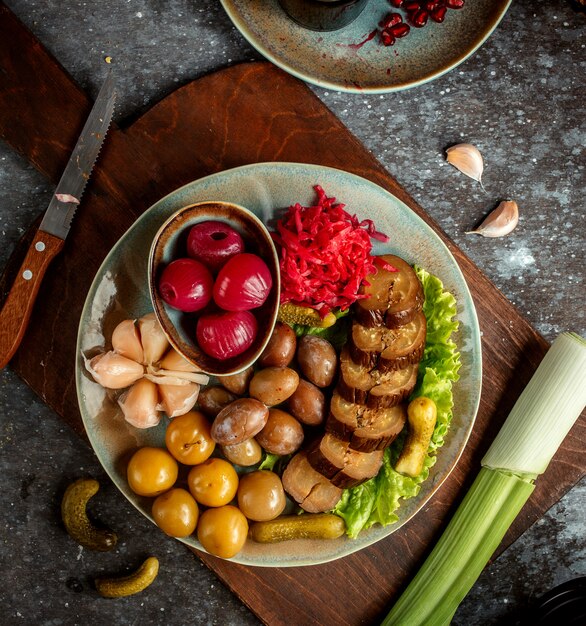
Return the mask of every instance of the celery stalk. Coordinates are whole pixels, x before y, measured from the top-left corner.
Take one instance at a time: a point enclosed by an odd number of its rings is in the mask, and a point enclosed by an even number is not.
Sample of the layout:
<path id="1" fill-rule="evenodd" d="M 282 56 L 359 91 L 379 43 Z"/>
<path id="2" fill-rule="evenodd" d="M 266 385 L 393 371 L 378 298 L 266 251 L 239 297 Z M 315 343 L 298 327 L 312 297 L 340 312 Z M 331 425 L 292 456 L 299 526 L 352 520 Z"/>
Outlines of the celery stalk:
<path id="1" fill-rule="evenodd" d="M 520 477 L 497 470 L 482 468 L 477 478 L 440 539 L 422 567 L 383 622 L 383 626 L 402 625 L 415 626 L 419 625 L 434 626 L 449 624 L 456 609 L 478 577 L 513 521 L 533 491 L 534 485 Z"/>
<path id="2" fill-rule="evenodd" d="M 459 604 L 472 586 L 534 489 L 533 481 L 544 471 L 569 430 L 579 417 L 586 403 L 586 341 L 577 335 L 566 333 L 556 339 L 508 417 L 499 434 L 482 460 L 482 467 L 478 476 L 428 558 L 383 622 L 384 626 L 432 626 L 449 624 Z"/>
<path id="3" fill-rule="evenodd" d="M 579 336 L 571 333 L 564 333 L 555 340 L 539 367 L 515 404 L 505 423 L 481 462 L 484 467 L 501 468 L 536 476 L 544 472 L 555 453 L 586 404 L 586 341 Z"/>

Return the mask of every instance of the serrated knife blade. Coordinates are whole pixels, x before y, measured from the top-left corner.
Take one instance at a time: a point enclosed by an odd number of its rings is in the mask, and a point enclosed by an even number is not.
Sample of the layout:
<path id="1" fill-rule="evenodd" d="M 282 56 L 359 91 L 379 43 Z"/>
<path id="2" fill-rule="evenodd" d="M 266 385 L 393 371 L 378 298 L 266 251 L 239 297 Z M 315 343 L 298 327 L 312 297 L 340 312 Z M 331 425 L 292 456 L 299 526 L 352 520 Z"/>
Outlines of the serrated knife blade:
<path id="1" fill-rule="evenodd" d="M 112 118 L 115 98 L 113 74 L 110 70 L 103 84 L 90 114 L 81 133 L 40 225 L 40 229 L 64 240 L 67 235 L 74 215 L 102 145 Z M 69 198 L 70 202 L 64 202 L 59 198 Z"/>
<path id="2" fill-rule="evenodd" d="M 16 351 L 24 335 L 42 279 L 51 261 L 60 251 L 69 232 L 73 218 L 103 143 L 112 118 L 115 98 L 114 77 L 110 69 L 96 100 L 47 209 L 0 311 L 0 370 L 8 363 Z"/>

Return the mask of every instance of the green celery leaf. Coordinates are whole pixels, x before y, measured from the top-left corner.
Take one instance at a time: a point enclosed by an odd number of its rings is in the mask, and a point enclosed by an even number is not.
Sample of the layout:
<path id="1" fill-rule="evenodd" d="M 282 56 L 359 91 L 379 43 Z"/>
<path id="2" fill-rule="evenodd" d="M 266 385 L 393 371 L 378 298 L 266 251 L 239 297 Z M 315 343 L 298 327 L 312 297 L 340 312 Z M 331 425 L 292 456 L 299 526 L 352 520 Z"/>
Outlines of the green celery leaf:
<path id="1" fill-rule="evenodd" d="M 260 470 L 267 470 L 272 471 L 280 475 L 282 474 L 287 464 L 293 455 L 292 454 L 282 455 L 271 454 L 263 450 L 263 455 L 264 455 L 258 468 Z"/>
<path id="2" fill-rule="evenodd" d="M 273 471 L 274 467 L 281 457 L 280 455 L 271 454 L 265 452 L 264 457 L 261 462 L 258 468 L 260 470 L 268 470 Z"/>

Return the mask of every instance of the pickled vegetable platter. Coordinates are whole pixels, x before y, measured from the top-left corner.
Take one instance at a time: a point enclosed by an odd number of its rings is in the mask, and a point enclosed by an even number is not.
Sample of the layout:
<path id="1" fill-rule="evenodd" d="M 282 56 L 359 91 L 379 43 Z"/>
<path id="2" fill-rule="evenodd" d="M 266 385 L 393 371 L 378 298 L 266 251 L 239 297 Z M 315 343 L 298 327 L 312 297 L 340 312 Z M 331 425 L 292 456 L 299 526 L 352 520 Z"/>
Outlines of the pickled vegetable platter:
<path id="1" fill-rule="evenodd" d="M 455 465 L 467 441 L 478 405 L 481 379 L 481 361 L 478 325 L 470 294 L 457 264 L 443 243 L 423 221 L 392 195 L 370 182 L 342 171 L 310 165 L 270 163 L 243 167 L 213 175 L 190 184 L 174 192 L 149 209 L 125 235 L 106 258 L 91 287 L 81 319 L 78 340 L 78 355 L 90 353 L 106 346 L 114 329 L 124 319 L 142 317 L 151 310 L 147 279 L 148 248 L 159 227 L 170 215 L 183 206 L 212 199 L 239 204 L 251 210 L 271 229 L 287 207 L 296 202 L 308 206 L 314 201 L 315 185 L 322 185 L 329 195 L 337 196 L 361 220 L 372 220 L 377 230 L 389 234 L 390 241 L 373 240 L 373 255 L 398 255 L 410 265 L 416 265 L 441 278 L 446 289 L 455 295 L 460 331 L 454 336 L 461 358 L 460 380 L 454 387 L 454 410 L 450 430 L 426 481 L 422 483 L 418 495 L 404 502 L 397 511 L 398 521 L 387 526 L 373 525 L 364 529 L 354 539 L 344 535 L 328 540 L 302 539 L 284 543 L 264 544 L 249 540 L 232 560 L 246 564 L 266 566 L 310 565 L 342 557 L 373 543 L 396 531 L 423 507 Z M 106 391 L 88 376 L 80 355 L 77 370 L 78 396 L 82 415 L 89 438 L 101 462 L 120 490 L 144 514 L 151 519 L 152 500 L 138 495 L 129 488 L 126 472 L 129 459 L 137 448 L 144 446 L 164 447 L 168 421 L 165 417 L 158 426 L 140 431 L 126 422 L 116 404 L 112 403 Z M 195 548 L 202 549 L 194 535 L 181 540 Z M 366 351 L 358 339 L 352 343 L 359 350 Z M 347 398 L 342 398 L 338 404 L 341 411 Z"/>

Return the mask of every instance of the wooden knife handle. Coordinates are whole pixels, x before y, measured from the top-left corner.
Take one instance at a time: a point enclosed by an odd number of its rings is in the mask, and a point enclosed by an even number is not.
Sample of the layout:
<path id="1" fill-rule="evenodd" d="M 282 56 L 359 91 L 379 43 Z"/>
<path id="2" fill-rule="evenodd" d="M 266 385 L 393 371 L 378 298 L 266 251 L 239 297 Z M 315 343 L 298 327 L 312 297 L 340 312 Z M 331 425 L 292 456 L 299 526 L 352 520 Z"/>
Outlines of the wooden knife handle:
<path id="1" fill-rule="evenodd" d="M 29 247 L 25 258 L 14 280 L 0 313 L 0 369 L 6 366 L 16 351 L 24 335 L 42 279 L 51 261 L 61 251 L 65 241 L 38 229 Z"/>

